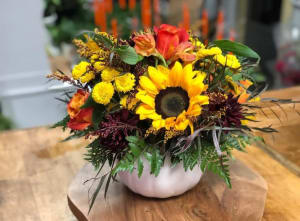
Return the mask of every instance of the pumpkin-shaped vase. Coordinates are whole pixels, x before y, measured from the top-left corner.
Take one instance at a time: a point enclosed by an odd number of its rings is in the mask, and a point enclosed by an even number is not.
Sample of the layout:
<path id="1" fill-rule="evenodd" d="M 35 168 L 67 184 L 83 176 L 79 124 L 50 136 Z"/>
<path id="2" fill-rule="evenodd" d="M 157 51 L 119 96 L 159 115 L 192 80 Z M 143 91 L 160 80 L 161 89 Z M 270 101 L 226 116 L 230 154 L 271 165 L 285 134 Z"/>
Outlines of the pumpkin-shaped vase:
<path id="1" fill-rule="evenodd" d="M 180 195 L 184 193 L 192 188 L 197 185 L 201 178 L 203 173 L 197 164 L 192 170 L 189 169 L 185 172 L 182 162 L 178 164 L 174 167 L 171 166 L 170 158 L 166 157 L 164 164 L 161 168 L 159 175 L 156 177 L 152 174 L 150 174 L 150 166 L 148 161 L 143 158 L 144 169 L 141 177 L 139 179 L 137 170 L 134 170 L 132 173 L 128 172 L 119 172 L 119 180 L 131 190 L 136 193 L 147 197 L 162 198 L 166 198 Z"/>

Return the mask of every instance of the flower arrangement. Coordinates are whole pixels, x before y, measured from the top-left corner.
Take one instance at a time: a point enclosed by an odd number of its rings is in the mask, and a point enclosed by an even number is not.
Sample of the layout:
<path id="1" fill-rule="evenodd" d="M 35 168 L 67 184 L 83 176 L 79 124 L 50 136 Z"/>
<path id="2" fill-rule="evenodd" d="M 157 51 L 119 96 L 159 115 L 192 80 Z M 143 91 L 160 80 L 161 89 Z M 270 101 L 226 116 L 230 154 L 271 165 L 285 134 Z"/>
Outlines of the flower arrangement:
<path id="1" fill-rule="evenodd" d="M 85 33 L 82 38 L 74 41 L 83 60 L 72 69 L 72 78 L 60 72 L 53 73 L 47 77 L 70 83 L 79 89 L 71 97 L 68 93 L 66 101 L 68 115 L 53 127 L 60 126 L 71 129 L 71 136 L 66 139 L 81 137 L 89 138 L 93 141 L 87 146 L 87 153 L 85 159 L 93 164 L 96 170 L 101 171 L 104 165 L 108 164 L 110 169 L 108 173 L 94 180 L 99 181 L 97 190 L 91 200 L 91 208 L 101 187 L 106 180 L 106 192 L 110 181 L 114 181 L 119 171 L 138 171 L 138 176 L 142 175 L 144 166 L 141 157 L 149 161 L 151 172 L 154 176 L 158 175 L 166 157 L 170 158 L 172 164 L 175 165 L 182 162 L 185 170 L 190 170 L 199 165 L 202 171 L 210 170 L 222 177 L 228 186 L 231 187 L 228 164 L 233 148 L 243 152 L 247 145 L 256 140 L 261 139 L 252 134 L 253 129 L 268 132 L 276 132 L 270 127 L 261 128 L 250 126 L 249 121 L 255 122 L 255 113 L 257 106 L 253 102 L 259 102 L 259 89 L 248 72 L 257 64 L 260 58 L 254 51 L 242 44 L 226 40 L 215 41 L 207 45 L 203 44 L 198 37 L 181 28 L 165 24 L 159 27 L 133 34 L 128 40 L 117 39 L 110 35 L 97 30 Z"/>

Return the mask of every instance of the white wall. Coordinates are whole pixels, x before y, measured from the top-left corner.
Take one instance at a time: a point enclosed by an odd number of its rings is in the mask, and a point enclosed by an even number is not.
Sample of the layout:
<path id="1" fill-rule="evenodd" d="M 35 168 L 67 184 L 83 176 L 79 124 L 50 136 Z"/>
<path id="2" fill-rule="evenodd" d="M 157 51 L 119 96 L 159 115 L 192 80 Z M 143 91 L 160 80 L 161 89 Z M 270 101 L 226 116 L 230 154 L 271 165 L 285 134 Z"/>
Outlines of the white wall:
<path id="1" fill-rule="evenodd" d="M 43 0 L 0 0 L 0 44 L 1 48 L 0 53 L 0 75 L 9 75 L 21 72 L 30 72 L 34 70 L 48 70 L 48 62 L 46 57 L 45 48 L 46 35 L 42 21 L 42 14 Z"/>
<path id="2" fill-rule="evenodd" d="M 46 32 L 43 25 L 42 16 L 43 0 L 1 0 L 0 3 L 0 101 L 2 104 L 2 109 L 4 114 L 13 120 L 18 128 L 22 128 L 38 126 L 53 123 L 63 117 L 65 110 L 65 106 L 54 99 L 60 95 L 61 90 L 48 90 L 49 86 L 45 77 L 50 71 L 45 50 L 46 40 Z"/>

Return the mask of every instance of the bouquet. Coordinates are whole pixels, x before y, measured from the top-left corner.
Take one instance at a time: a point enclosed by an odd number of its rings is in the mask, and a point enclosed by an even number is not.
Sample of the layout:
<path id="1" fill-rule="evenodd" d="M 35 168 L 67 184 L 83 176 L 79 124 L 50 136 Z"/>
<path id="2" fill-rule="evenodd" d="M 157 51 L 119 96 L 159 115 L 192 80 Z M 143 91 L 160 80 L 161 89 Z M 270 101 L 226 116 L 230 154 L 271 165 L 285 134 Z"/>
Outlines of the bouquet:
<path id="1" fill-rule="evenodd" d="M 66 92 L 66 99 L 68 115 L 61 121 L 54 125 L 70 129 L 71 136 L 66 139 L 84 137 L 92 141 L 87 147 L 85 158 L 100 172 L 106 163 L 109 167 L 109 172 L 94 180 L 98 181 L 98 187 L 91 201 L 92 205 L 101 187 L 106 180 L 105 195 L 110 181 L 115 181 L 118 173 L 122 171 L 138 171 L 138 176 L 142 175 L 144 166 L 141 157 L 149 161 L 152 176 L 158 176 L 166 158 L 169 157 L 173 166 L 182 163 L 185 170 L 191 170 L 195 167 L 200 167 L 202 171 L 209 170 L 219 175 L 231 187 L 228 163 L 233 149 L 244 151 L 246 146 L 261 138 L 255 136 L 252 132 L 258 130 L 265 132 L 276 132 L 270 127 L 261 128 L 249 125 L 249 121 L 255 126 L 255 116 L 257 107 L 254 102 L 261 102 L 258 94 L 265 89 L 258 86 L 250 73 L 260 60 L 256 52 L 242 44 L 226 40 L 215 41 L 206 45 L 202 43 L 200 38 L 181 28 L 165 24 L 158 27 L 132 34 L 128 40 L 118 39 L 106 33 L 97 31 L 84 33 L 79 39 L 73 40 L 83 60 L 72 69 L 72 78 L 59 71 L 47 77 L 70 83 L 78 89 L 72 94 Z"/>

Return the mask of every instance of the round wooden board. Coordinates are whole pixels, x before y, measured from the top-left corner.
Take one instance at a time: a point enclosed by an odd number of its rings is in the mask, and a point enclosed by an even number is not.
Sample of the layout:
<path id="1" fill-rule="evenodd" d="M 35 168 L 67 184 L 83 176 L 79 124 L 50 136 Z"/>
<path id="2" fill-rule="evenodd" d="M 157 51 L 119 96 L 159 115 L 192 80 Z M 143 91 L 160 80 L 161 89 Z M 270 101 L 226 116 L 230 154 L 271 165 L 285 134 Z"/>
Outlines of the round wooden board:
<path id="1" fill-rule="evenodd" d="M 69 187 L 68 198 L 69 207 L 79 221 L 143 221 L 193 221 L 197 220 L 230 221 L 239 221 L 244 220 L 255 221 L 261 220 L 263 214 L 267 190 L 267 185 L 264 179 L 258 174 L 239 161 L 233 161 L 230 163 L 231 175 L 232 189 L 227 188 L 224 182 L 216 175 L 209 172 L 204 175 L 197 186 L 183 195 L 166 199 L 160 199 L 146 198 L 138 195 L 132 192 L 120 183 L 116 182 L 111 182 L 105 201 L 103 190 L 99 192 L 98 196 L 90 213 L 88 214 L 89 205 L 88 196 L 88 191 L 93 181 L 83 184 L 83 182 L 95 176 L 95 172 L 91 164 L 87 164 L 77 174 Z M 90 196 L 97 186 L 97 181 L 90 190 Z"/>

